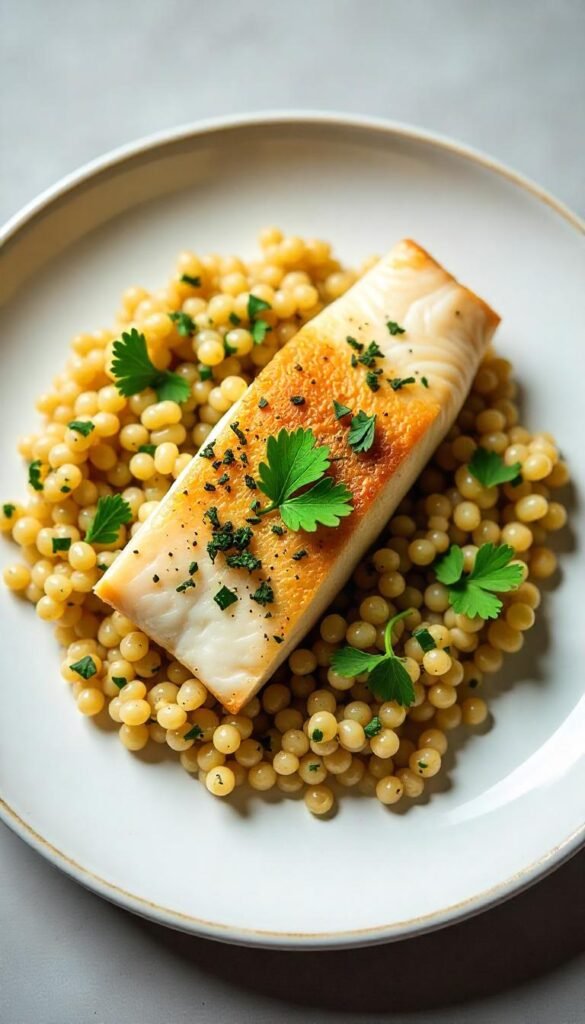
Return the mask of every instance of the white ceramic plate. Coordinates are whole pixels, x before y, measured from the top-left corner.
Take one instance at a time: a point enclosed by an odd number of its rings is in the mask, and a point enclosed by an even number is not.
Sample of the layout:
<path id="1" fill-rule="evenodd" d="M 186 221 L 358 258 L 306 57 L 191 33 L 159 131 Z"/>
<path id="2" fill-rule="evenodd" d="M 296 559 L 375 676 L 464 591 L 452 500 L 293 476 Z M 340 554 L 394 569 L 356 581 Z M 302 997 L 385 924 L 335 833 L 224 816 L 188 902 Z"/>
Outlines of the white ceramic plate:
<path id="1" fill-rule="evenodd" d="M 114 735 L 77 716 L 68 687 L 60 681 L 58 653 L 50 632 L 29 607 L 2 591 L 3 672 L 9 691 L 0 720 L 0 769 L 4 818 L 23 838 L 78 881 L 139 914 L 208 937 L 243 943 L 296 947 L 329 947 L 389 940 L 440 926 L 488 907 L 533 882 L 576 850 L 583 835 L 585 784 L 582 615 L 585 570 L 583 551 L 568 532 L 559 585 L 545 600 L 539 627 L 491 690 L 492 729 L 462 738 L 445 781 L 436 780 L 431 800 L 397 814 L 370 800 L 346 794 L 333 821 L 315 820 L 294 800 L 255 796 L 234 804 L 213 799 L 172 760 L 150 763 L 125 751 Z M 276 222 L 289 232 L 326 237 L 349 262 L 386 249 L 404 235 L 413 236 L 503 315 L 497 346 L 517 365 L 528 422 L 556 433 L 582 495 L 585 488 L 585 449 L 582 432 L 584 373 L 582 325 L 583 242 L 578 221 L 561 205 L 510 171 L 455 144 L 400 126 L 330 115 L 269 115 L 198 125 L 139 143 L 88 167 L 33 204 L 10 225 L 0 268 L 3 420 L 0 494 L 5 501 L 23 493 L 23 469 L 14 452 L 14 439 L 34 424 L 33 400 L 63 360 L 71 335 L 109 323 L 122 289 L 134 282 L 154 287 L 166 277 L 180 248 L 250 253 L 260 226 Z"/>

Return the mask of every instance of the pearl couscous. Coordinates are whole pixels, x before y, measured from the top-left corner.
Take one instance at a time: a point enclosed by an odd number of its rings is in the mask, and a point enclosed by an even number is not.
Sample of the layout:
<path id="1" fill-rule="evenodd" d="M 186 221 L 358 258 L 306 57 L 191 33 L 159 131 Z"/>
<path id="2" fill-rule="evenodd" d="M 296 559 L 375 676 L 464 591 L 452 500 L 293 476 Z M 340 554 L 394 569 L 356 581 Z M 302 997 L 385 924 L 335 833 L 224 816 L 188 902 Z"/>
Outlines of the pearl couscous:
<path id="1" fill-rule="evenodd" d="M 261 255 L 253 260 L 183 252 L 167 286 L 152 292 L 136 286 L 125 291 L 114 327 L 74 337 L 67 365 L 36 403 L 43 427 L 20 440 L 18 450 L 29 465 L 29 494 L 22 503 L 7 500 L 0 508 L 0 529 L 20 546 L 20 559 L 3 570 L 6 587 L 35 605 L 39 618 L 55 623 L 55 637 L 65 650 L 61 670 L 81 714 L 109 721 L 127 750 L 140 751 L 150 743 L 169 745 L 188 774 L 196 775 L 210 793 L 223 798 L 245 783 L 254 790 L 301 794 L 312 815 L 327 815 L 347 787 L 389 805 L 422 797 L 426 783 L 440 771 L 450 734 L 461 726 L 481 726 L 490 714 L 482 693 L 486 677 L 500 669 L 504 654 L 520 651 L 541 600 L 539 583 L 554 574 L 558 563 L 547 537 L 564 526 L 568 514 L 556 495 L 570 477 L 551 434 L 531 432 L 520 424 L 511 364 L 491 351 L 485 357 L 460 416 L 375 545 L 321 621 L 262 691 L 236 715 L 228 714 L 189 671 L 91 592 L 128 540 L 153 511 L 224 413 L 241 397 L 249 382 L 304 323 L 345 292 L 376 260 L 369 260 L 356 271 L 343 268 L 325 241 L 284 235 L 275 227 L 260 234 Z M 448 587 L 438 580 L 432 566 L 453 544 L 462 547 L 464 572 L 472 570 L 480 546 L 509 544 L 523 576 L 519 586 L 504 595 L 497 619 L 469 618 L 451 608 Z M 187 401 L 159 400 L 151 388 L 125 398 L 115 385 L 111 365 L 114 339 L 134 327 L 144 335 L 152 363 L 160 370 L 172 369 L 190 386 Z M 367 674 L 346 677 L 333 669 L 330 659 L 345 644 L 359 651 L 385 652 L 385 626 L 400 612 L 408 613 L 394 626 L 394 646 L 413 686 L 414 701 L 408 706 L 378 699 L 367 685 Z M 100 498 L 120 493 L 132 512 L 112 544 L 91 544 L 85 539 Z M 485 487 L 468 468 L 478 446 L 499 456 L 506 466 L 521 464 L 521 479 Z M 267 329 L 259 344 L 247 315 L 250 291 L 270 306 L 262 313 Z M 415 635 L 426 629 L 425 650 Z M 182 313 L 194 330 L 183 330 Z"/>

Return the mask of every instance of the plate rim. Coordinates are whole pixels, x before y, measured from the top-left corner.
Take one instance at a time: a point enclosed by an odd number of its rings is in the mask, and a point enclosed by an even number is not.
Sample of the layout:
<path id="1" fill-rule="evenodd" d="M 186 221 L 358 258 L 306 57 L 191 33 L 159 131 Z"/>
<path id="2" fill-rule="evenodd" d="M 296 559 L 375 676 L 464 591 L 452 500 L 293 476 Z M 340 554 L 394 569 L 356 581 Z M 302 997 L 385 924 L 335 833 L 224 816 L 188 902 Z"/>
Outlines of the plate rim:
<path id="1" fill-rule="evenodd" d="M 529 865 L 501 882 L 466 899 L 429 914 L 389 924 L 355 930 L 309 933 L 253 929 L 210 921 L 168 908 L 127 891 L 84 867 L 51 843 L 22 818 L 4 799 L 0 799 L 0 818 L 11 830 L 56 867 L 83 886 L 118 906 L 163 925 L 201 937 L 229 943 L 268 948 L 317 950 L 371 945 L 400 940 L 442 928 L 480 913 L 523 891 L 567 861 L 585 844 L 585 823 Z M 11 216 L 0 230 L 0 243 L 4 245 L 59 199 L 106 172 L 153 150 L 198 136 L 212 135 L 243 127 L 316 126 L 334 126 L 351 131 L 366 129 L 384 136 L 424 143 L 463 158 L 506 179 L 548 206 L 581 234 L 585 234 L 585 222 L 564 203 L 529 178 L 477 149 L 446 136 L 401 122 L 363 115 L 313 110 L 268 111 L 204 119 L 149 134 L 111 150 L 64 176 Z"/>

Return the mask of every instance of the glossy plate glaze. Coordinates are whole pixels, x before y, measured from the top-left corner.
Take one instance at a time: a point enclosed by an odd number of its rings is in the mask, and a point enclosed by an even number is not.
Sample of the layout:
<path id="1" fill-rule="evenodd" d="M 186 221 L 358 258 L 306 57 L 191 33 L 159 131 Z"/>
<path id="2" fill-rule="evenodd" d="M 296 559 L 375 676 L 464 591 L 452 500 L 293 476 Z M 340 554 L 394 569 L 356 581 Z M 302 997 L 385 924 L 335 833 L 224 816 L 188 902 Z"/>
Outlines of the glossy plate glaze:
<path id="1" fill-rule="evenodd" d="M 34 398 L 62 363 L 72 334 L 109 324 L 122 290 L 133 282 L 155 287 L 167 276 L 179 249 L 251 253 L 258 228 L 270 221 L 290 232 L 328 238 L 348 263 L 387 249 L 401 236 L 413 237 L 503 315 L 496 344 L 516 365 L 527 423 L 555 433 L 576 481 L 570 500 L 573 526 L 559 538 L 561 573 L 541 606 L 539 626 L 488 689 L 492 718 L 482 737 L 468 731 L 450 752 L 445 775 L 434 780 L 423 803 L 393 810 L 348 791 L 332 821 L 316 820 L 295 800 L 239 793 L 236 802 L 218 802 L 172 760 L 130 755 L 112 734 L 79 717 L 59 672 L 59 654 L 49 629 L 36 618 L 31 607 L 0 591 L 4 676 L 9 693 L 0 722 L 0 780 L 3 819 L 29 843 L 85 886 L 137 913 L 212 939 L 268 946 L 319 948 L 382 942 L 438 927 L 489 907 L 530 884 L 576 851 L 583 838 L 585 813 L 585 712 L 581 612 L 585 562 L 576 527 L 585 481 L 585 450 L 579 424 L 583 406 L 582 288 L 585 265 L 582 225 L 560 204 L 517 175 L 454 143 L 399 125 L 333 115 L 276 114 L 200 124 L 146 140 L 98 161 L 42 196 L 7 226 L 0 267 L 3 420 L 0 494 L 5 501 L 23 494 L 24 476 L 13 442 L 35 424 Z M 2 561 L 12 558 L 7 542 Z"/>

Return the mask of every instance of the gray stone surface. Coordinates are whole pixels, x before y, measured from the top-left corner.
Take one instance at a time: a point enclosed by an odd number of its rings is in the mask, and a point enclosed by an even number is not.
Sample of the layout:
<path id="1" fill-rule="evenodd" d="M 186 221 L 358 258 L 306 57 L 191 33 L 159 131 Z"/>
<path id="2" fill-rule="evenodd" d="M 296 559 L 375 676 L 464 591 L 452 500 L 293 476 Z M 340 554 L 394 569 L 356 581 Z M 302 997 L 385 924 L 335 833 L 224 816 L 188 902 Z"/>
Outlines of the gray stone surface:
<path id="1" fill-rule="evenodd" d="M 272 108 L 318 108 L 380 115 L 443 132 L 486 151 L 535 179 L 580 213 L 585 209 L 583 127 L 585 7 L 580 0 L 521 0 L 484 3 L 459 0 L 301 0 L 296 3 L 182 0 L 21 0 L 3 6 L 0 39 L 1 112 L 0 217 L 8 216 L 57 178 L 104 151 L 149 132 L 206 116 Z M 574 1024 L 583 1020 L 584 855 L 515 900 L 480 917 L 434 935 L 378 949 L 316 955 L 265 952 L 226 947 L 182 936 L 127 915 L 76 886 L 2 828 L 0 834 L 2 872 L 0 950 L 2 1021 L 11 1024 L 173 1024 L 196 1021 L 241 1024 L 347 1022 L 439 1024 Z"/>

